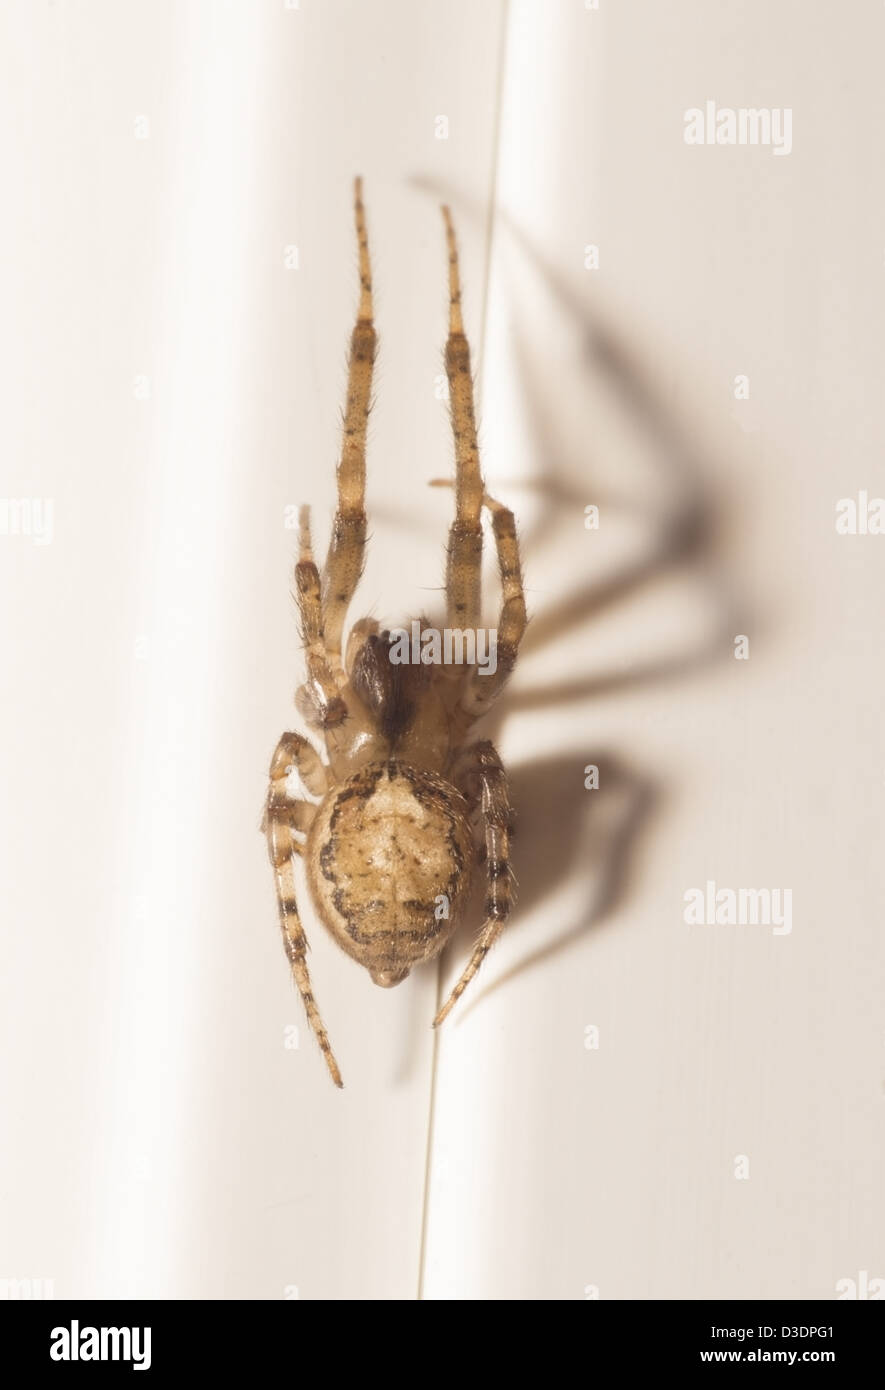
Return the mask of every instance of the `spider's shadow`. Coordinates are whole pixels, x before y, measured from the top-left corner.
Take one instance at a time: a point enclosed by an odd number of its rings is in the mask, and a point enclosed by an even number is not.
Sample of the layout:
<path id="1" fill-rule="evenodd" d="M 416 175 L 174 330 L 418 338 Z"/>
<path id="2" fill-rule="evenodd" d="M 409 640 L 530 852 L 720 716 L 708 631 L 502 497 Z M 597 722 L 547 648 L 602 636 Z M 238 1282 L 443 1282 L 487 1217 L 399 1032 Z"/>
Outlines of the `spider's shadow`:
<path id="1" fill-rule="evenodd" d="M 651 366 L 662 357 L 651 345 L 631 342 L 626 332 L 547 262 L 519 228 L 502 213 L 498 221 L 553 299 L 570 332 L 578 331 L 581 371 L 594 374 L 653 445 L 654 466 L 662 469 L 671 501 L 646 552 L 612 576 L 590 578 L 564 600 L 537 614 L 530 626 L 523 649 L 530 651 L 591 624 L 595 615 L 640 592 L 670 571 L 686 569 L 712 598 L 718 616 L 709 635 L 687 654 L 666 655 L 622 669 L 576 677 L 550 688 L 520 689 L 518 678 L 484 728 L 493 738 L 507 714 L 678 679 L 715 658 L 731 655 L 733 634 L 741 629 L 735 602 L 725 582 L 721 560 L 725 498 L 715 495 L 711 482 L 711 447 L 666 402 Z M 518 820 L 513 855 L 519 883 L 519 902 L 507 934 L 518 931 L 519 914 L 550 898 L 555 889 L 579 868 L 593 878 L 586 914 L 490 984 L 477 980 L 473 996 L 458 1007 L 462 1017 L 493 990 L 540 961 L 569 948 L 590 928 L 600 926 L 623 903 L 631 884 L 638 840 L 663 792 L 619 756 L 585 747 L 511 767 L 513 798 Z M 555 425 L 556 378 L 543 372 L 545 358 L 530 354 L 531 334 L 515 337 L 521 397 L 526 401 L 535 455 L 544 461 L 544 507 L 534 528 L 524 539 L 525 556 L 530 566 L 532 549 L 553 528 L 555 512 L 564 504 L 583 508 L 584 501 L 558 449 Z M 479 221 L 484 210 L 437 183 L 415 178 L 413 184 L 456 205 Z M 455 934 L 451 947 L 460 963 L 469 954 L 478 918 L 474 910 Z M 591 761 L 599 767 L 599 791 L 585 790 L 582 768 Z"/>

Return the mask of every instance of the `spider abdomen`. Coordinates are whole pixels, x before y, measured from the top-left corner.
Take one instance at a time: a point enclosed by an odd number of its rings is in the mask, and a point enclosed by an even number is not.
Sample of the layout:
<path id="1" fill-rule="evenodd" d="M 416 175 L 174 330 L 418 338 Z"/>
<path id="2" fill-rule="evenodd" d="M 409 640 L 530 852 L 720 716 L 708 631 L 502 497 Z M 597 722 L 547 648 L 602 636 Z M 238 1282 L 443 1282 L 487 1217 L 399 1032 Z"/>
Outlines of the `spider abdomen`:
<path id="1" fill-rule="evenodd" d="M 399 983 L 415 965 L 434 957 L 442 948 L 459 918 L 469 891 L 474 851 L 467 801 L 453 785 L 434 772 L 392 760 L 367 765 L 329 794 L 320 806 L 309 832 L 306 856 L 311 893 L 321 919 L 345 951 L 368 969 L 375 983 L 386 987 Z"/>

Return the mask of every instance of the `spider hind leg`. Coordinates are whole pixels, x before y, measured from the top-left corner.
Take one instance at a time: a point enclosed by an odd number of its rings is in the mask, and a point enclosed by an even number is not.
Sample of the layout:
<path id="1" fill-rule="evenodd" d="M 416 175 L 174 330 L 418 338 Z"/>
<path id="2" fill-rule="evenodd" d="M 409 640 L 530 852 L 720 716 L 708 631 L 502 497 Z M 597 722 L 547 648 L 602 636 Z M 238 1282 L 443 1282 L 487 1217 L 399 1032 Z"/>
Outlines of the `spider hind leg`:
<path id="1" fill-rule="evenodd" d="M 507 775 L 497 751 L 491 741 L 484 740 L 468 750 L 470 759 L 465 769 L 466 775 L 478 781 L 486 855 L 487 892 L 485 909 L 486 918 L 468 964 L 433 1022 L 434 1029 L 443 1022 L 476 974 L 506 924 L 514 901 L 514 877 L 510 861 L 510 843 L 514 820 Z"/>
<path id="2" fill-rule="evenodd" d="M 294 856 L 302 853 L 302 845 L 295 835 L 308 829 L 318 809 L 309 802 L 290 796 L 286 788 L 290 767 L 294 765 L 309 791 L 319 793 L 325 790 L 326 774 L 320 759 L 308 741 L 298 734 L 283 734 L 271 764 L 271 782 L 267 798 L 263 827 L 267 837 L 269 854 L 274 870 L 284 948 L 312 1030 L 323 1053 L 331 1078 L 336 1086 L 343 1087 L 340 1071 L 314 997 L 306 957 L 308 945 L 297 908 Z"/>

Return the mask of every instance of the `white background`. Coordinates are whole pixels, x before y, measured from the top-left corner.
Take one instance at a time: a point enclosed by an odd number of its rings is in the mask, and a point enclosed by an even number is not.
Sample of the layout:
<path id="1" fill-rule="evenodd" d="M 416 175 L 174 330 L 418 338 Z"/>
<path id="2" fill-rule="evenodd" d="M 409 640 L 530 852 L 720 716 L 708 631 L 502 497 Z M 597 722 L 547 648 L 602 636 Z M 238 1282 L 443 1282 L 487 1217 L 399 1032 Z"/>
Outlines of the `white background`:
<path id="1" fill-rule="evenodd" d="M 57 0 L 2 6 L 2 497 L 54 499 L 53 542 L 1 535 L 3 746 L 0 1277 L 54 1279 L 56 1296 L 395 1299 L 825 1298 L 862 1269 L 883 1277 L 882 743 L 882 537 L 836 535 L 838 498 L 883 493 L 882 7 L 756 0 L 737 6 L 641 0 L 413 2 Z M 459 226 L 488 485 L 520 514 L 533 632 L 494 733 L 514 776 L 520 902 L 507 935 L 434 1045 L 429 1019 L 469 951 L 470 923 L 443 964 L 383 993 L 314 927 L 310 968 L 347 1085 L 336 1093 L 304 1024 L 280 946 L 272 881 L 258 827 L 267 767 L 300 676 L 286 507 L 309 501 L 324 549 L 357 284 L 350 203 L 353 174 L 364 175 L 381 344 L 370 446 L 371 559 L 353 611 L 398 621 L 437 602 L 451 498 L 425 484 L 452 467 L 447 418 L 438 390 L 445 325 L 445 262 L 438 202 L 449 198 Z M 682 113 L 711 99 L 721 106 L 792 108 L 794 150 L 685 146 Z M 684 893 L 706 884 L 793 890 L 793 929 L 685 925 Z M 586 505 L 600 506 L 600 531 L 584 529 Z M 733 659 L 736 635 L 749 636 L 750 660 Z M 588 765 L 600 767 L 600 791 L 583 788 Z"/>

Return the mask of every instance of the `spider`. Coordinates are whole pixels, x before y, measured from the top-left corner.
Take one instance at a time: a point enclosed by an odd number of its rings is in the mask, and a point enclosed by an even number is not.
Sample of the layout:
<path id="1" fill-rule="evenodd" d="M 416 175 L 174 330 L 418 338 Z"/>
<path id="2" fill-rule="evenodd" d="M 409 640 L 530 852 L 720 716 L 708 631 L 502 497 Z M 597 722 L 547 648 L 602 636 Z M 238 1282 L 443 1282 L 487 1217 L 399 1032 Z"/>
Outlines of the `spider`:
<path id="1" fill-rule="evenodd" d="M 325 742 L 327 764 L 306 736 L 284 732 L 273 755 L 263 825 L 274 872 L 284 947 L 310 1023 L 336 1087 L 342 1078 L 313 993 L 306 957 L 308 945 L 296 902 L 294 856 L 304 857 L 309 891 L 318 916 L 338 944 L 384 988 L 401 983 L 414 967 L 438 956 L 463 916 L 475 868 L 484 857 L 487 884 L 485 918 L 468 964 L 432 1024 L 440 1025 L 469 984 L 506 923 L 515 894 L 509 847 L 514 822 L 507 775 L 491 740 L 470 742 L 470 731 L 496 700 L 513 670 L 527 621 L 514 514 L 485 492 L 478 452 L 469 345 L 463 329 L 457 244 L 450 210 L 443 206 L 449 273 L 449 329 L 445 355 L 456 461 L 455 514 L 449 533 L 446 572 L 447 624 L 455 639 L 475 637 L 480 615 L 483 510 L 491 518 L 502 587 L 494 672 L 466 664 L 402 664 L 392 659 L 394 635 L 367 617 L 355 622 L 343 644 L 346 615 L 363 569 L 366 540 L 366 440 L 376 346 L 369 251 L 361 179 L 355 180 L 354 205 L 359 258 L 360 298 L 350 348 L 342 446 L 337 472 L 337 507 L 322 580 L 312 552 L 309 511 L 302 507 L 295 588 L 308 675 L 294 699 L 300 714 Z M 315 802 L 291 794 L 289 781 L 293 768 Z M 478 814 L 485 842 L 480 846 L 473 826 Z"/>

